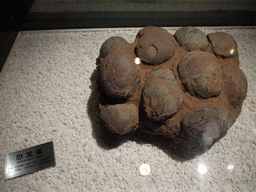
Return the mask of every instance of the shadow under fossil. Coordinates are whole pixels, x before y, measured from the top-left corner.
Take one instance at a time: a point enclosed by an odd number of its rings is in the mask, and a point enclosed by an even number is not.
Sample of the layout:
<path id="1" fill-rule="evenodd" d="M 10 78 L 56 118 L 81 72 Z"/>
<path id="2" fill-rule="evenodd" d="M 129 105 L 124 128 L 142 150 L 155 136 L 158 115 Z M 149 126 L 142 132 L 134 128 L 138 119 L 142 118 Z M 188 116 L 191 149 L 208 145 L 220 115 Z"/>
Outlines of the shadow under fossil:
<path id="1" fill-rule="evenodd" d="M 99 105 L 100 101 L 101 93 L 99 82 L 99 72 L 96 68 L 92 74 L 90 78 L 91 84 L 90 88 L 91 90 L 91 94 L 88 101 L 87 106 L 87 110 L 89 117 L 91 121 L 93 132 L 93 136 L 96 140 L 99 146 L 104 149 L 108 150 L 116 148 L 129 140 L 137 143 L 141 145 L 149 143 L 155 146 L 163 151 L 173 159 L 180 161 L 185 161 L 190 160 L 203 153 L 210 149 L 206 147 L 201 145 L 197 147 L 191 148 L 175 144 L 172 139 L 163 137 L 164 136 L 152 135 L 148 134 L 141 131 L 139 129 L 124 135 L 118 135 L 108 131 L 106 127 L 101 123 L 99 116 Z"/>

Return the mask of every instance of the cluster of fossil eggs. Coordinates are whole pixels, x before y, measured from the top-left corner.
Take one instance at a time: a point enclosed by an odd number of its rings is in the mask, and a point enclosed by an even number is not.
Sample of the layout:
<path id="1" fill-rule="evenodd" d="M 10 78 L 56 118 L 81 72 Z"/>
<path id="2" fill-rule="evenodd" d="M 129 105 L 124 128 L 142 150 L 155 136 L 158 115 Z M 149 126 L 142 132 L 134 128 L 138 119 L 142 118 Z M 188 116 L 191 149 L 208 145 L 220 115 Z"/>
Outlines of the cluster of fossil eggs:
<path id="1" fill-rule="evenodd" d="M 206 35 L 196 27 L 183 27 L 177 30 L 174 35 L 159 27 L 149 26 L 139 30 L 134 42 L 128 43 L 124 38 L 117 36 L 111 37 L 102 44 L 96 66 L 99 70 L 99 81 L 102 96 L 100 102 L 100 119 L 104 126 L 114 133 L 122 135 L 138 129 L 151 134 L 162 135 L 186 146 L 201 143 L 210 146 L 225 135 L 240 113 L 243 101 L 247 92 L 247 79 L 239 67 L 237 43 L 229 34 L 221 32 L 213 33 Z"/>

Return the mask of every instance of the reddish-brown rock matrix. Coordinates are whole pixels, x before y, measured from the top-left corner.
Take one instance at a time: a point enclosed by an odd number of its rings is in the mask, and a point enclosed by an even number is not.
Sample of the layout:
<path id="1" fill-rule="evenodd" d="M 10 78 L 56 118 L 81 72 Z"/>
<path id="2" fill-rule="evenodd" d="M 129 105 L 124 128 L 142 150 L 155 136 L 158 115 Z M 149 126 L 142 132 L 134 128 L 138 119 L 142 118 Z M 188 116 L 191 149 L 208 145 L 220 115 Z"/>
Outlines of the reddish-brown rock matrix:
<path id="1" fill-rule="evenodd" d="M 193 27 L 185 27 L 176 31 L 175 37 L 166 30 L 159 27 L 150 26 L 142 29 L 137 34 L 134 42 L 129 44 L 123 37 L 112 37 L 104 42 L 100 50 L 100 54 L 96 63 L 100 75 L 99 82 L 101 93 L 101 97 L 99 105 L 101 122 L 111 132 L 122 135 L 137 130 L 155 135 L 161 135 L 172 140 L 178 147 L 190 149 L 200 146 L 206 150 L 225 135 L 241 112 L 242 104 L 247 94 L 247 79 L 239 67 L 239 61 L 236 41 L 231 36 L 225 33 L 215 33 L 206 35 L 198 29 Z"/>

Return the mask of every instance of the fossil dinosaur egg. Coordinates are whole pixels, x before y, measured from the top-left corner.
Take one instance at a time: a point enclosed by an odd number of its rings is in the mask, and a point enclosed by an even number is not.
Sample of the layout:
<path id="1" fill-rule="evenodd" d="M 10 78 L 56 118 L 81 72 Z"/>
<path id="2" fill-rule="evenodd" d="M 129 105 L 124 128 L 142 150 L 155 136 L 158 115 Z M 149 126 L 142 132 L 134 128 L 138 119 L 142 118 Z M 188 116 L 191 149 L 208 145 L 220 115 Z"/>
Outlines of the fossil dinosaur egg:
<path id="1" fill-rule="evenodd" d="M 181 81 L 187 91 L 192 95 L 200 98 L 207 99 L 205 98 L 215 97 L 219 95 L 222 89 L 223 85 L 223 72 L 220 64 L 217 58 L 212 54 L 206 52 L 198 51 L 192 51 L 183 58 L 179 64 L 178 69 Z"/>
<path id="2" fill-rule="evenodd" d="M 174 55 L 175 51 L 175 46 L 173 41 L 175 41 L 173 37 L 167 30 L 157 27 L 147 27 L 143 29 L 142 29 L 137 36 L 138 36 L 138 40 L 137 45 L 135 51 L 138 57 L 142 59 L 143 62 L 150 64 L 156 65 L 160 64 L 169 59 Z"/>
<path id="3" fill-rule="evenodd" d="M 114 52 L 106 56 L 100 66 L 100 77 L 101 83 L 107 95 L 114 98 L 126 98 L 130 97 L 138 83 L 140 82 L 140 75 L 139 70 L 137 66 L 134 62 L 134 59 L 129 55 L 124 53 L 118 52 Z"/>

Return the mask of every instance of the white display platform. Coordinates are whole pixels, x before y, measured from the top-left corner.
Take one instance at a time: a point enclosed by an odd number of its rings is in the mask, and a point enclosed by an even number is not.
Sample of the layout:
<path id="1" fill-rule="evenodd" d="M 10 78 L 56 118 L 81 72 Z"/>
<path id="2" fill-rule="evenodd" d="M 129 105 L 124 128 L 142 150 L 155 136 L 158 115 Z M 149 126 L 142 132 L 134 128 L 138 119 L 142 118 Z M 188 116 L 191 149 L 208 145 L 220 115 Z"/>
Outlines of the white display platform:
<path id="1" fill-rule="evenodd" d="M 240 67 L 246 75 L 248 82 L 248 93 L 243 106 L 241 114 L 226 136 L 217 143 L 207 152 L 200 156 L 188 161 L 181 161 L 174 157 L 168 149 L 168 143 L 164 144 L 151 137 L 146 138 L 131 136 L 115 137 L 101 129 L 98 117 L 98 96 L 96 82 L 97 72 L 95 63 L 102 43 L 111 36 L 121 36 L 129 42 L 133 42 L 137 33 L 141 28 L 59 30 L 49 31 L 24 31 L 19 33 L 11 52 L 0 76 L 0 191 L 30 192 L 35 191 L 49 192 L 54 191 L 68 192 L 85 191 L 128 191 L 162 191 L 192 191 L 211 192 L 228 191 L 256 191 L 256 51 L 256 27 L 199 27 L 206 34 L 219 31 L 229 33 L 237 41 L 240 60 Z M 5 155 L 12 152 L 44 143 L 50 141 L 54 141 L 56 166 L 51 168 L 9 180 L 4 180 L 4 163 Z M 150 165 L 150 172 L 143 175 L 139 172 L 142 164 Z M 178 28 L 166 28 L 173 35 Z"/>

